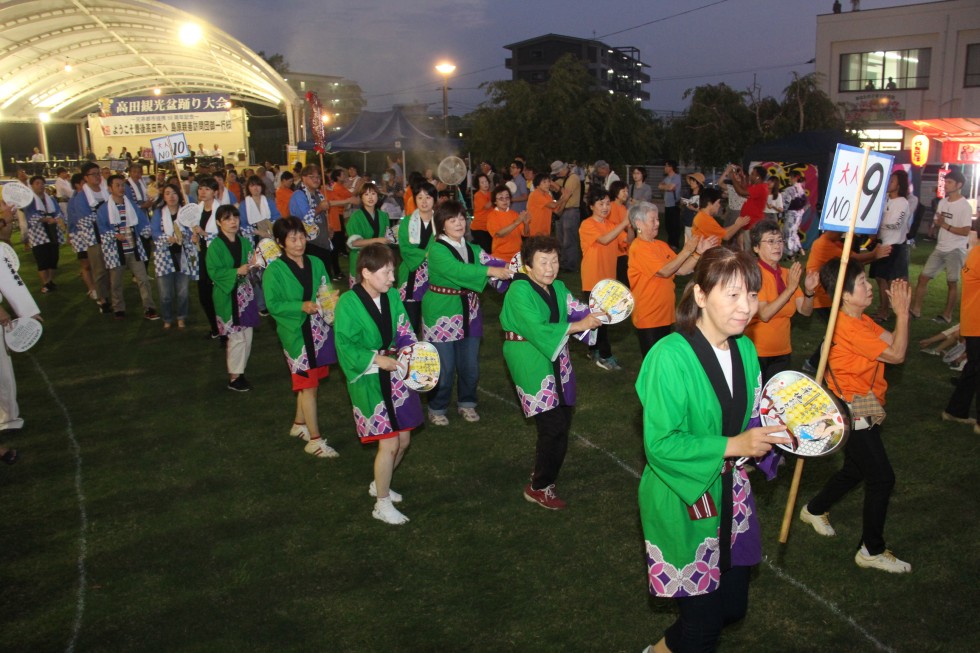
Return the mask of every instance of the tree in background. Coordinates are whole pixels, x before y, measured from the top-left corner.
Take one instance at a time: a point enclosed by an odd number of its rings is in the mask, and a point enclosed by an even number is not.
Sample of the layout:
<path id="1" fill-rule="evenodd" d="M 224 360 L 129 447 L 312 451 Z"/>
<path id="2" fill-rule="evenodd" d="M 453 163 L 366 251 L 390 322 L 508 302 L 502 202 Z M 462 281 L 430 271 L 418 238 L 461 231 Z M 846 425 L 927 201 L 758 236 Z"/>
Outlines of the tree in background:
<path id="1" fill-rule="evenodd" d="M 280 75 L 286 75 L 289 71 L 289 65 L 282 54 L 278 53 L 267 55 L 263 50 L 261 50 L 256 53 Z"/>
<path id="2" fill-rule="evenodd" d="M 477 157 L 498 162 L 508 161 L 516 153 L 522 153 L 539 166 L 556 159 L 590 161 L 602 158 L 614 164 L 650 161 L 658 156 L 661 140 L 652 114 L 628 98 L 599 89 L 585 67 L 571 55 L 565 55 L 551 67 L 549 80 L 545 84 L 532 85 L 522 80 L 492 82 L 485 85 L 488 98 L 478 109 L 467 116 L 473 125 L 465 146 Z"/>

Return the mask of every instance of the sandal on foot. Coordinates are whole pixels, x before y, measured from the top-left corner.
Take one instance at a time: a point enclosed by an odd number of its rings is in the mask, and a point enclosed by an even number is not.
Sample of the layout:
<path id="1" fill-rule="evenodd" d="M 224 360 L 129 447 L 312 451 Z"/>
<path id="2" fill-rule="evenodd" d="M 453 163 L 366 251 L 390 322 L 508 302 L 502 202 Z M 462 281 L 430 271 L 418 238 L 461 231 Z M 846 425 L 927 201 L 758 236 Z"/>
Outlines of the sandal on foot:
<path id="1" fill-rule="evenodd" d="M 429 419 L 432 424 L 436 426 L 448 426 L 449 422 L 448 418 L 443 414 L 436 414 L 432 412 L 429 412 Z"/>

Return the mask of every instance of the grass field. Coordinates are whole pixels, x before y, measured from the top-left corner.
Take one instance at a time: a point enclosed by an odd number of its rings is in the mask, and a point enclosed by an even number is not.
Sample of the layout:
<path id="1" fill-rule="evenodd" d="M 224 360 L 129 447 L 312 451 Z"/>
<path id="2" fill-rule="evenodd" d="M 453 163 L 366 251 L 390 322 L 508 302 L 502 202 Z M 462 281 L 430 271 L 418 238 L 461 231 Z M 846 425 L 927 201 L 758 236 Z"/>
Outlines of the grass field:
<path id="1" fill-rule="evenodd" d="M 643 464 L 639 404 L 632 385 L 640 364 L 635 336 L 627 323 L 612 329 L 613 348 L 625 369 L 613 374 L 587 364 L 582 346 L 572 352 L 581 385 L 573 440 L 558 486 L 570 509 L 557 514 L 532 506 L 522 498 L 533 452 L 534 426 L 521 418 L 500 354 L 499 296 L 484 295 L 489 328 L 481 353 L 481 423 L 421 429 L 393 483 L 412 522 L 398 529 L 373 520 L 367 491 L 375 448 L 357 444 L 344 383 L 338 369 L 321 389 L 320 414 L 325 433 L 342 458 L 314 460 L 288 432 L 294 405 L 273 324 L 268 319 L 256 333 L 248 375 L 256 390 L 245 395 L 226 391 L 223 352 L 210 340 L 192 290 L 192 328 L 164 333 L 160 323 L 140 320 L 135 284 L 126 291 L 131 316 L 121 323 L 98 314 L 69 261 L 59 273 L 59 292 L 37 298 L 45 317 L 45 336 L 29 354 L 13 355 L 25 430 L 4 444 L 21 449 L 21 461 L 0 471 L 4 516 L 0 530 L 0 650 L 13 652 L 476 651 L 640 652 L 674 619 L 672 603 L 648 596 L 635 490 Z M 831 515 L 840 536 L 826 540 L 796 520 L 787 546 L 775 542 L 791 474 L 785 471 L 771 484 L 754 477 L 766 559 L 755 574 L 748 619 L 724 633 L 721 651 L 967 652 L 980 650 L 977 625 L 980 540 L 974 481 L 979 438 L 968 428 L 938 420 L 950 390 L 948 367 L 912 348 L 904 366 L 890 367 L 886 441 L 898 478 L 886 530 L 890 548 L 913 565 L 913 574 L 898 576 L 857 568 L 852 558 L 860 533 L 861 491 L 848 496 Z M 800 499 L 809 498 L 841 462 L 836 458 L 806 463 Z M 813 349 L 824 325 L 803 319 L 794 326 L 797 363 Z M 936 315 L 946 290 L 935 281 L 924 314 Z M 912 324 L 915 341 L 940 329 L 926 319 Z M 38 284 L 30 255 L 23 255 L 25 276 L 33 290 Z M 913 252 L 913 279 L 930 250 L 921 246 Z"/>

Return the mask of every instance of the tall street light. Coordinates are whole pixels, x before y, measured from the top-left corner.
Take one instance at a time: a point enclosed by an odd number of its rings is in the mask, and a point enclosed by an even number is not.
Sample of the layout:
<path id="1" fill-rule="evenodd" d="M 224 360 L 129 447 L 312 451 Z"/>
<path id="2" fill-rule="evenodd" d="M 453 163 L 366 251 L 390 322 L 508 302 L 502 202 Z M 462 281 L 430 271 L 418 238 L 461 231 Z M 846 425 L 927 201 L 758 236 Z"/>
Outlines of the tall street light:
<path id="1" fill-rule="evenodd" d="M 444 134 L 448 139 L 449 134 L 448 121 L 448 76 L 454 72 L 456 68 L 454 64 L 447 62 L 441 62 L 434 67 L 443 77 L 443 108 Z"/>

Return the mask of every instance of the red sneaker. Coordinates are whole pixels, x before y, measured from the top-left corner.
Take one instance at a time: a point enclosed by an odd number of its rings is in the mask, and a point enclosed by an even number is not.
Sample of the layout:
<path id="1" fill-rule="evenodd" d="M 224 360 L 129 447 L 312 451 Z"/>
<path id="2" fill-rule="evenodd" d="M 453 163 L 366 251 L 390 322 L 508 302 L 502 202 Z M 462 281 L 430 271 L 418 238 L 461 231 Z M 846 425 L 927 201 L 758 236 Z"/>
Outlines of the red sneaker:
<path id="1" fill-rule="evenodd" d="M 535 490 L 529 483 L 524 490 L 524 496 L 527 501 L 536 503 L 545 508 L 551 510 L 561 510 L 567 508 L 567 503 L 559 498 L 556 493 L 554 484 L 550 485 L 545 488 L 540 490 Z"/>

